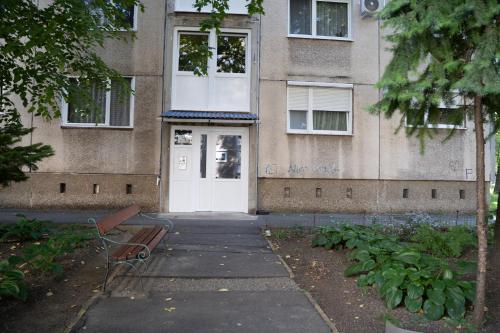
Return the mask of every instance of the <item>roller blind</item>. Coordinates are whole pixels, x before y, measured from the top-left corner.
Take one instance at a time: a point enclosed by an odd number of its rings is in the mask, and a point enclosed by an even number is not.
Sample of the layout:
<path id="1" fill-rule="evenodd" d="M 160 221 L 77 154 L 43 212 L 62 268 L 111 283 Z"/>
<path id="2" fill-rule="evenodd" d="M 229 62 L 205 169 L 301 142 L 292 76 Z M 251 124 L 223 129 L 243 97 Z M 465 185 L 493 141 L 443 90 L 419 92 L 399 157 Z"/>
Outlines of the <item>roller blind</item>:
<path id="1" fill-rule="evenodd" d="M 350 111 L 351 107 L 351 89 L 320 88 L 313 88 L 313 110 L 324 111 Z"/>
<path id="2" fill-rule="evenodd" d="M 293 87 L 293 86 L 288 88 L 288 106 L 289 110 L 308 110 L 309 98 L 309 88 L 307 87 Z"/>

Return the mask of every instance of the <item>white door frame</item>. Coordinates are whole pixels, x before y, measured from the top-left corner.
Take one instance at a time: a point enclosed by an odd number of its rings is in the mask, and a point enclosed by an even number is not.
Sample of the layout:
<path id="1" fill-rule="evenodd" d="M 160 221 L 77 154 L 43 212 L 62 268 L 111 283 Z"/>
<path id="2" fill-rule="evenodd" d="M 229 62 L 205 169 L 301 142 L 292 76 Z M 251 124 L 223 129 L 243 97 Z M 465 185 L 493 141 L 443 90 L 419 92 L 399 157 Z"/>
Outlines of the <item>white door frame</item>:
<path id="1" fill-rule="evenodd" d="M 249 173 L 249 127 L 204 126 L 180 125 L 172 125 L 170 133 L 170 160 L 169 191 L 168 195 L 170 212 L 193 212 L 200 211 L 200 195 L 207 195 L 200 192 L 200 186 L 201 182 L 200 173 L 200 154 L 201 134 L 207 134 L 207 175 L 209 186 L 213 192 L 209 194 L 211 199 L 210 206 L 210 211 L 225 212 L 241 212 L 248 213 Z M 241 135 L 241 179 L 218 179 L 214 178 L 215 162 L 215 147 L 215 143 L 217 135 Z M 231 207 L 225 208 L 223 203 L 216 200 L 224 201 L 222 188 L 232 182 L 237 182 L 241 185 L 237 208 Z M 186 151 L 191 150 L 186 167 L 187 176 L 183 180 L 175 179 L 174 169 L 180 161 L 176 161 L 176 155 L 178 151 L 184 149 Z M 191 130 L 193 137 L 191 146 L 175 146 L 175 130 Z M 189 200 L 182 210 L 175 206 L 175 200 L 171 200 L 175 194 L 174 186 L 189 186 L 182 191 L 185 200 Z M 191 182 L 187 181 L 188 176 L 191 176 Z"/>

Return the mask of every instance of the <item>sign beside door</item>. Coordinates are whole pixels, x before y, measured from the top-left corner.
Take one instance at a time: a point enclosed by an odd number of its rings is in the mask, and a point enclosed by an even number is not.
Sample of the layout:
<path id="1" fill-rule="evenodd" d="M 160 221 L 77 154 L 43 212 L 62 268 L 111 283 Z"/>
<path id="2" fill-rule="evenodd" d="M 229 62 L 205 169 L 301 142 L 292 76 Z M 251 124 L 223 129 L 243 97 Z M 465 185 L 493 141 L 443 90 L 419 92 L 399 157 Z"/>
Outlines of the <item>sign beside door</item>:
<path id="1" fill-rule="evenodd" d="M 194 126 L 190 127 L 173 126 L 171 141 L 171 158 L 169 200 L 169 207 L 171 212 L 217 211 L 224 212 L 248 212 L 248 128 L 238 127 L 204 127 Z"/>

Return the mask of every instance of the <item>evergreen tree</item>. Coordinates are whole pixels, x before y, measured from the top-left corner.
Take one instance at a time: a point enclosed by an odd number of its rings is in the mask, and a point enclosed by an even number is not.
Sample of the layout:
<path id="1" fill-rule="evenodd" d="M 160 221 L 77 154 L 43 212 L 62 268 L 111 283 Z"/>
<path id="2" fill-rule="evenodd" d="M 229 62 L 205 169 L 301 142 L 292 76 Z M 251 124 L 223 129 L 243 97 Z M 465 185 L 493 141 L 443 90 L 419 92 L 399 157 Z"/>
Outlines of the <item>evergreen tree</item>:
<path id="1" fill-rule="evenodd" d="M 496 132 L 500 124 L 500 3 L 496 0 L 449 0 L 445 1 L 425 0 L 391 0 L 379 16 L 389 32 L 387 39 L 390 43 L 393 56 L 377 86 L 383 91 L 382 100 L 371 108 L 373 112 L 381 112 L 387 117 L 392 117 L 398 112 L 409 126 L 405 128 L 408 135 L 417 135 L 423 141 L 427 138 L 432 138 L 435 121 L 442 116 L 440 107 L 441 101 L 450 106 L 457 98 L 462 101 L 462 105 L 446 116 L 457 126 L 463 123 L 468 114 L 473 115 L 475 127 L 476 149 L 476 169 L 478 260 L 476 296 L 474 315 L 474 323 L 478 328 L 483 324 L 484 316 L 487 258 L 487 235 L 485 177 L 485 144 L 484 123 L 488 122 Z M 455 134 L 452 129 L 450 135 Z"/>

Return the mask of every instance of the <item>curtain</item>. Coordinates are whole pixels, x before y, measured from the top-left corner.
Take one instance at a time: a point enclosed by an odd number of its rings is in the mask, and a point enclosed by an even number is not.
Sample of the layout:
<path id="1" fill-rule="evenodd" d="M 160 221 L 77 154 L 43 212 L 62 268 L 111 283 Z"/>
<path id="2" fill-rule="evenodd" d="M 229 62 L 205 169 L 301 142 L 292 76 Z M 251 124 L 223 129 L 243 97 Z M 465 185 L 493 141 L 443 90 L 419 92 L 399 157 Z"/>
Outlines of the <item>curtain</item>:
<path id="1" fill-rule="evenodd" d="M 342 131 L 347 131 L 347 112 L 322 111 L 313 111 L 313 129 L 316 130 Z"/>
<path id="2" fill-rule="evenodd" d="M 109 122 L 110 126 L 130 126 L 130 96 L 124 88 L 118 81 L 112 80 L 111 85 L 110 117 Z M 127 82 L 129 89 L 131 86 L 131 78 L 124 78 Z"/>
<path id="3" fill-rule="evenodd" d="M 317 1 L 317 35 L 322 36 L 344 37 L 348 37 L 348 3 L 329 2 L 325 2 Z"/>
<path id="4" fill-rule="evenodd" d="M 312 20 L 311 16 L 312 8 L 312 0 L 290 0 L 290 34 L 298 34 L 311 35 L 311 24 Z"/>
<path id="5" fill-rule="evenodd" d="M 85 99 L 81 96 L 75 98 L 80 101 L 76 105 L 68 104 L 68 123 L 104 123 L 106 106 L 106 92 L 104 88 L 100 88 L 94 83 L 88 91 L 84 92 L 80 95 L 86 94 L 95 103 L 95 107 L 89 108 L 89 106 L 85 104 Z"/>

